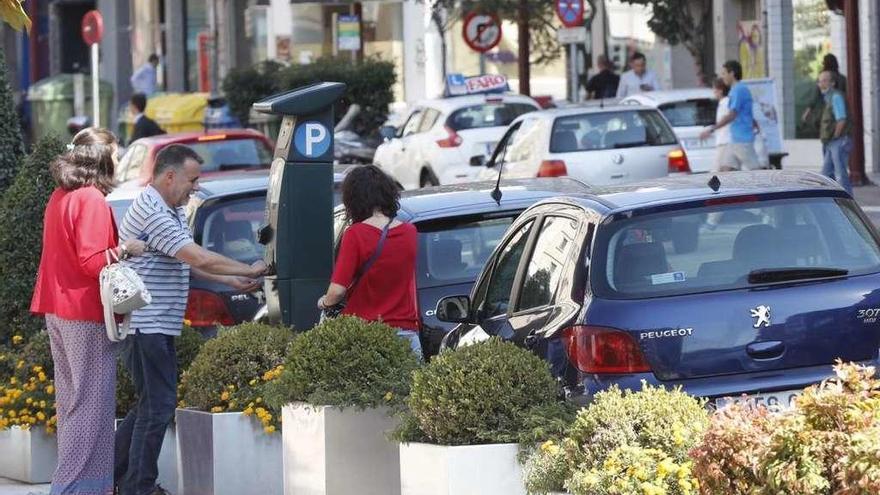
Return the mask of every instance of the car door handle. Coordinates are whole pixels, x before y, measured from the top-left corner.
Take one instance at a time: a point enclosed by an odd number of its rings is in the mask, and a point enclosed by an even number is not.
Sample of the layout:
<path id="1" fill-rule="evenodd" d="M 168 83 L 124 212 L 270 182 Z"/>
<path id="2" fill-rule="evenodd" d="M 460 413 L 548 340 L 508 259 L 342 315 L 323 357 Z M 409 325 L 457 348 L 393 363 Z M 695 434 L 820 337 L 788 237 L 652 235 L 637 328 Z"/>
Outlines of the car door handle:
<path id="1" fill-rule="evenodd" d="M 752 357 L 756 359 L 774 359 L 780 357 L 784 352 L 785 347 L 783 342 L 779 341 L 764 341 L 762 342 L 754 342 L 748 345 L 746 349 L 747 353 Z"/>

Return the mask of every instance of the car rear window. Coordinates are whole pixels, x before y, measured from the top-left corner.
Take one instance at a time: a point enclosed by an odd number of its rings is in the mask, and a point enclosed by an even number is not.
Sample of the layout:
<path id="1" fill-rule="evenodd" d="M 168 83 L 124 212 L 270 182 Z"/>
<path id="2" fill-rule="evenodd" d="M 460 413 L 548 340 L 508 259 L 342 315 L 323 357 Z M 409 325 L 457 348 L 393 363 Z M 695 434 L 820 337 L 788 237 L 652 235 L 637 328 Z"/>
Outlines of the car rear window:
<path id="1" fill-rule="evenodd" d="M 214 172 L 219 171 L 269 167 L 272 159 L 272 151 L 260 139 L 244 138 L 238 139 L 196 142 L 187 145 L 203 157 L 204 163 L 201 168 L 202 172 Z"/>
<path id="2" fill-rule="evenodd" d="M 713 99 L 707 98 L 667 103 L 659 106 L 660 110 L 673 127 L 708 126 L 715 123 L 718 102 Z"/>
<path id="3" fill-rule="evenodd" d="M 752 271 L 797 268 L 826 268 L 847 270 L 850 276 L 880 271 L 880 249 L 876 238 L 857 212 L 854 201 L 834 198 L 809 198 L 741 203 L 674 211 L 615 221 L 600 229 L 596 241 L 591 282 L 598 296 L 617 299 L 629 299 L 745 288 L 762 284 L 748 282 Z"/>
<path id="4" fill-rule="evenodd" d="M 459 131 L 471 129 L 503 126 L 507 126 L 522 114 L 537 110 L 535 106 L 525 103 L 514 103 L 500 102 L 475 105 L 454 111 L 447 120 L 446 125 L 455 131 Z"/>
<path id="5" fill-rule="evenodd" d="M 549 149 L 553 153 L 560 153 L 650 146 L 671 145 L 678 142 L 672 130 L 660 114 L 654 110 L 627 110 L 613 112 L 589 113 L 560 117 L 555 120 Z"/>
<path id="6" fill-rule="evenodd" d="M 256 233 L 265 220 L 265 195 L 246 198 L 224 201 L 205 207 L 204 212 L 200 214 L 195 227 L 197 239 L 202 247 L 212 251 L 245 263 L 251 263 L 263 258 L 264 246 L 258 243 Z"/>
<path id="7" fill-rule="evenodd" d="M 489 257 L 500 241 L 505 232 L 519 212 L 512 212 L 502 217 L 487 218 L 483 217 L 459 218 L 433 222 L 420 222 L 419 227 L 418 288 L 473 282 L 480 273 Z"/>

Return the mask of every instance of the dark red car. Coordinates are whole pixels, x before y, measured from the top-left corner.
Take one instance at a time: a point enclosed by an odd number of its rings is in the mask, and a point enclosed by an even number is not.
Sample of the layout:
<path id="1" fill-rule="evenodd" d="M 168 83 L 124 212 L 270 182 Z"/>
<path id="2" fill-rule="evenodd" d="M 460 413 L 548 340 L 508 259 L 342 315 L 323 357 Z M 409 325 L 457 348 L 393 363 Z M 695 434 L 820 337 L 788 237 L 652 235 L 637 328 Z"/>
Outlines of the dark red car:
<path id="1" fill-rule="evenodd" d="M 173 144 L 184 144 L 195 150 L 205 161 L 202 167 L 203 176 L 209 176 L 213 174 L 227 171 L 266 168 L 270 167 L 274 148 L 274 143 L 260 132 L 250 129 L 228 129 L 203 132 L 191 132 L 168 134 L 138 139 L 129 146 L 120 160 L 116 173 L 116 178 L 120 183 L 137 179 L 142 186 L 150 181 L 154 168 L 156 156 L 161 149 Z"/>

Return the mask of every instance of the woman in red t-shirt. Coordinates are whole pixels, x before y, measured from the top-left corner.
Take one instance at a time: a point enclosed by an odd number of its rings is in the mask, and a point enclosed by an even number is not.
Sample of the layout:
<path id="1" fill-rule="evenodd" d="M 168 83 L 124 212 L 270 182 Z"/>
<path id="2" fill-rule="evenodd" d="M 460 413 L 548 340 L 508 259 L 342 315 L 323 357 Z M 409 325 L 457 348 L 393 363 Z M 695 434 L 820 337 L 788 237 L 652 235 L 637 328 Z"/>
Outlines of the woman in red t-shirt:
<path id="1" fill-rule="evenodd" d="M 399 209 L 399 191 L 395 183 L 378 167 L 371 165 L 354 168 L 346 177 L 341 187 L 343 205 L 352 224 L 343 235 L 331 281 L 326 294 L 319 299 L 318 308 L 325 309 L 347 299 L 343 314 L 353 315 L 369 321 L 380 321 L 398 329 L 398 335 L 408 340 L 416 353 L 421 357 L 421 347 L 418 334 L 419 327 L 416 297 L 415 271 L 417 248 L 417 231 L 413 225 L 394 219 Z M 382 249 L 365 272 L 363 267 L 373 257 L 384 231 L 387 231 Z"/>
<path id="2" fill-rule="evenodd" d="M 114 421 L 115 417 L 116 345 L 107 338 L 99 289 L 99 274 L 107 262 L 107 252 L 112 251 L 117 258 L 143 254 L 145 242 L 132 239 L 119 243 L 112 213 L 105 197 L 115 185 L 114 172 L 118 148 L 115 136 L 106 129 L 87 128 L 76 134 L 64 153 L 49 166 L 57 186 L 45 207 L 41 259 L 30 310 L 45 317 L 54 366 L 54 381 L 57 417 L 58 462 L 52 481 L 51 492 L 61 494 L 109 494 L 113 492 Z"/>

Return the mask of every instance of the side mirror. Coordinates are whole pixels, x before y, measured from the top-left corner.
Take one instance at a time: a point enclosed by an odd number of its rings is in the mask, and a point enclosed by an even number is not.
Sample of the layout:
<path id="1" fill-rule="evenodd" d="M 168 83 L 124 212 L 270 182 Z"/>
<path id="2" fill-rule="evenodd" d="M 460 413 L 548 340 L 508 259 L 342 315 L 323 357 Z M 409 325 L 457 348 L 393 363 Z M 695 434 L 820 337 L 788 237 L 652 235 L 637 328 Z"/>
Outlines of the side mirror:
<path id="1" fill-rule="evenodd" d="M 470 166 L 478 167 L 483 166 L 486 164 L 486 157 L 483 155 L 475 155 L 470 158 L 469 162 Z"/>
<path id="2" fill-rule="evenodd" d="M 469 296 L 448 296 L 439 300 L 436 307 L 436 315 L 437 319 L 443 322 L 454 323 L 465 323 L 469 321 L 470 311 L 470 301 Z"/>
<path id="3" fill-rule="evenodd" d="M 393 126 L 389 125 L 384 125 L 379 128 L 379 133 L 383 140 L 387 141 L 392 139 L 396 136 L 397 132 L 397 128 Z"/>

